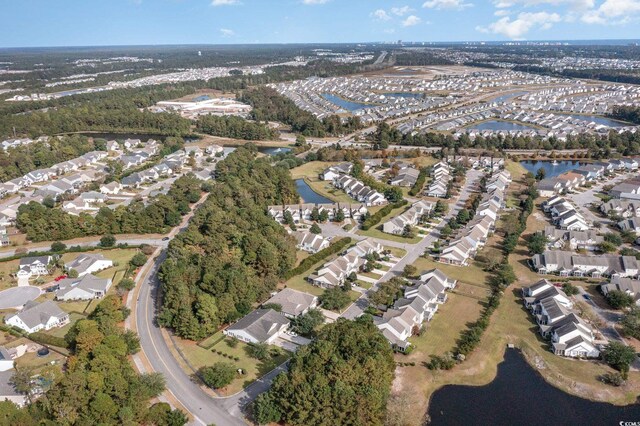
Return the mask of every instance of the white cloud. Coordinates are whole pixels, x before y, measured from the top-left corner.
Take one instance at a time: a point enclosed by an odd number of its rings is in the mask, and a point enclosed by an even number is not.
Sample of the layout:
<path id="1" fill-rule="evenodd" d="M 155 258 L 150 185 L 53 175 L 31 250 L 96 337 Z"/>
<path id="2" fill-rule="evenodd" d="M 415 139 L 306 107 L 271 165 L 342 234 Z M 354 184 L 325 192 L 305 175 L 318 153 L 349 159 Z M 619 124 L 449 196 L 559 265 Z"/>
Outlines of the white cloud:
<path id="1" fill-rule="evenodd" d="M 302 0 L 302 3 L 306 5 L 316 5 L 328 3 L 331 0 Z"/>
<path id="2" fill-rule="evenodd" d="M 371 17 L 375 18 L 375 19 L 383 21 L 387 21 L 391 19 L 391 17 L 386 11 L 382 9 L 378 9 L 371 13 Z"/>
<path id="3" fill-rule="evenodd" d="M 393 28 L 388 28 L 390 29 L 386 29 L 385 28 L 384 33 L 391 34 L 395 33 L 395 29 Z"/>
<path id="4" fill-rule="evenodd" d="M 414 10 L 409 7 L 410 6 L 405 6 L 401 7 L 392 7 L 391 9 L 391 13 L 398 16 L 403 16 L 407 14 L 412 11 Z"/>
<path id="5" fill-rule="evenodd" d="M 236 5 L 240 4 L 240 1 L 238 0 L 212 0 L 211 5 L 215 7 L 220 6 L 225 6 Z"/>
<path id="6" fill-rule="evenodd" d="M 545 30 L 551 28 L 553 24 L 562 21 L 560 15 L 556 13 L 540 12 L 535 13 L 523 12 L 518 15 L 516 19 L 512 19 L 507 16 L 503 17 L 492 23 L 487 27 L 475 27 L 478 31 L 487 33 L 500 34 L 512 39 L 521 39 L 527 33 L 533 29 L 537 28 Z"/>
<path id="7" fill-rule="evenodd" d="M 506 8 L 518 5 L 525 7 L 530 7 L 542 5 L 559 6 L 566 6 L 572 10 L 587 10 L 593 8 L 595 4 L 595 0 L 494 0 L 494 6 L 497 8 Z"/>
<path id="8" fill-rule="evenodd" d="M 235 33 L 233 30 L 224 28 L 220 28 L 220 30 L 219 30 L 222 36 L 222 37 L 227 38 L 231 37 L 235 35 Z"/>
<path id="9" fill-rule="evenodd" d="M 511 12 L 509 10 L 505 9 L 499 9 L 494 12 L 495 17 L 496 16 L 500 16 L 498 17 L 506 16 L 510 15 Z"/>
<path id="10" fill-rule="evenodd" d="M 582 17 L 583 22 L 591 24 L 614 24 L 625 23 L 634 18 L 640 13 L 640 0 L 606 0 L 597 8 L 586 12 Z"/>
<path id="11" fill-rule="evenodd" d="M 473 6 L 473 3 L 467 3 L 463 0 L 429 0 L 423 3 L 423 8 L 428 8 L 440 10 L 443 9 L 452 9 L 461 10 Z"/>
<path id="12" fill-rule="evenodd" d="M 415 26 L 421 22 L 421 18 L 418 17 L 414 15 L 409 15 L 406 19 L 402 21 L 402 26 L 405 27 Z"/>

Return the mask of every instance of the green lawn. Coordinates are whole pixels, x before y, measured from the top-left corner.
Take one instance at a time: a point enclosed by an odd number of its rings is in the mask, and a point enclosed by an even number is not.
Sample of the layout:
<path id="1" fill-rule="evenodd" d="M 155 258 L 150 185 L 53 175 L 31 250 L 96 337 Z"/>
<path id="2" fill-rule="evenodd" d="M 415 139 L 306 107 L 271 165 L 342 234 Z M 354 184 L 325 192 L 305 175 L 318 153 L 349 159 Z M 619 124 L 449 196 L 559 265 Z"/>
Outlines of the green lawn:
<path id="1" fill-rule="evenodd" d="M 297 179 L 307 177 L 314 178 L 318 178 L 318 176 L 322 171 L 331 166 L 337 164 L 336 162 L 311 161 L 290 170 L 291 175 L 293 179 Z"/>
<path id="2" fill-rule="evenodd" d="M 85 319 L 86 316 L 76 313 L 70 313 L 70 323 L 63 327 L 59 327 L 51 329 L 47 331 L 44 331 L 44 333 L 55 336 L 55 337 L 59 337 L 63 338 L 75 323 L 77 321 L 81 319 Z"/>
<path id="3" fill-rule="evenodd" d="M 325 289 L 313 285 L 306 281 L 305 279 L 308 274 L 303 274 L 294 277 L 289 280 L 285 283 L 285 287 L 315 295 L 316 296 L 321 296 Z"/>
<path id="4" fill-rule="evenodd" d="M 459 282 L 482 285 L 488 285 L 490 274 L 484 271 L 477 262 L 471 261 L 470 265 L 460 267 L 437 262 L 429 258 L 420 257 L 413 265 L 417 268 L 419 273 L 428 270 L 436 268 L 439 269 L 449 277 L 461 281 Z"/>
<path id="5" fill-rule="evenodd" d="M 401 258 L 405 256 L 407 252 L 403 249 L 394 247 L 384 246 L 384 249 L 390 252 L 392 256 L 396 257 L 397 258 Z"/>
<path id="6" fill-rule="evenodd" d="M 390 234 L 382 232 L 382 225 L 386 222 L 395 217 L 401 214 L 410 208 L 410 205 L 406 205 L 392 210 L 389 214 L 382 218 L 378 225 L 368 230 L 358 230 L 357 233 L 361 235 L 368 236 L 376 238 L 385 239 L 391 241 L 413 244 L 420 242 L 421 238 L 417 236 L 413 238 L 406 238 L 399 235 Z"/>
<path id="7" fill-rule="evenodd" d="M 415 355 L 422 360 L 428 360 L 430 354 L 441 355 L 454 348 L 461 332 L 467 328 L 467 324 L 473 322 L 478 319 L 482 306 L 480 301 L 466 296 L 449 293 L 447 302 L 439 306 L 438 311 L 430 322 L 426 323 L 426 331 L 419 336 L 414 336 L 408 339 L 416 347 L 411 357 Z"/>
<path id="8" fill-rule="evenodd" d="M 361 280 L 357 280 L 356 279 L 355 284 L 360 287 L 368 290 L 369 289 L 372 287 L 372 283 L 366 282 Z"/>
<path id="9" fill-rule="evenodd" d="M 372 272 L 362 272 L 358 274 L 366 277 L 378 280 L 379 279 L 383 276 L 380 275 Z"/>
<path id="10" fill-rule="evenodd" d="M 230 346 L 230 339 L 226 338 L 215 345 L 209 350 L 203 348 L 195 342 L 180 339 L 176 337 L 175 339 L 178 346 L 193 368 L 198 369 L 205 366 L 210 366 L 217 362 L 224 362 L 231 363 L 235 368 L 244 370 L 245 374 L 239 376 L 229 385 L 225 388 L 216 390 L 223 395 L 231 395 L 237 393 L 257 379 L 275 368 L 284 362 L 289 358 L 290 354 L 282 349 L 275 346 L 270 346 L 270 350 L 277 351 L 277 356 L 273 356 L 265 361 L 260 361 L 249 356 L 248 351 L 249 345 L 243 342 L 238 341 L 235 347 Z M 219 332 L 213 337 L 217 338 L 221 332 Z M 240 358 L 235 361 L 234 357 Z M 223 354 L 217 354 L 218 351 Z"/>
<path id="11" fill-rule="evenodd" d="M 343 191 L 334 187 L 329 181 L 322 181 L 317 178 L 306 177 L 305 181 L 313 190 L 319 194 L 336 202 L 347 203 L 357 203 L 357 201 L 350 197 Z"/>

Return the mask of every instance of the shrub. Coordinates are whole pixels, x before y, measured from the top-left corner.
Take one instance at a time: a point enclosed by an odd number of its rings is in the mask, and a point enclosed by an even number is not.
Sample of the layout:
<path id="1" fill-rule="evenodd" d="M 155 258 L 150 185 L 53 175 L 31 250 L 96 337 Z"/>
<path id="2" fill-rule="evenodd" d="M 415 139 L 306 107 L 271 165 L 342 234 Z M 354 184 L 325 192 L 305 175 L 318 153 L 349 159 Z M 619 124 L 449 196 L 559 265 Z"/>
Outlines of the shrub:
<path id="1" fill-rule="evenodd" d="M 66 340 L 62 337 L 58 337 L 46 334 L 42 332 L 36 332 L 28 335 L 28 338 L 33 341 L 45 345 L 49 345 L 58 347 L 63 348 L 68 348 L 68 344 Z"/>
<path id="2" fill-rule="evenodd" d="M 130 261 L 130 264 L 135 267 L 140 267 L 145 264 L 147 260 L 147 256 L 143 253 L 142 252 L 134 255 Z"/>
<path id="3" fill-rule="evenodd" d="M 204 367 L 199 370 L 199 374 L 205 384 L 211 388 L 218 389 L 230 384 L 236 376 L 236 369 L 232 364 L 224 362 L 217 362 L 212 366 Z"/>
<path id="4" fill-rule="evenodd" d="M 51 244 L 51 251 L 56 252 L 61 252 L 65 250 L 66 250 L 67 246 L 63 243 L 58 241 Z"/>
<path id="5" fill-rule="evenodd" d="M 374 214 L 368 217 L 362 224 L 361 228 L 366 231 L 372 227 L 376 226 L 381 220 L 393 210 L 400 207 L 407 205 L 409 201 L 402 200 L 395 203 L 389 204 L 384 207 L 378 211 Z"/>
<path id="6" fill-rule="evenodd" d="M 300 274 L 306 271 L 315 264 L 328 257 L 341 251 L 350 244 L 353 240 L 349 237 L 340 239 L 328 247 L 306 258 L 296 267 L 286 272 L 283 278 L 286 280 L 292 277 Z"/>
<path id="7" fill-rule="evenodd" d="M 113 247 L 116 243 L 116 238 L 112 235 L 104 235 L 100 240 L 100 247 Z"/>
<path id="8" fill-rule="evenodd" d="M 117 285 L 117 289 L 123 291 L 130 291 L 135 287 L 135 283 L 133 279 L 127 278 L 123 278 Z"/>

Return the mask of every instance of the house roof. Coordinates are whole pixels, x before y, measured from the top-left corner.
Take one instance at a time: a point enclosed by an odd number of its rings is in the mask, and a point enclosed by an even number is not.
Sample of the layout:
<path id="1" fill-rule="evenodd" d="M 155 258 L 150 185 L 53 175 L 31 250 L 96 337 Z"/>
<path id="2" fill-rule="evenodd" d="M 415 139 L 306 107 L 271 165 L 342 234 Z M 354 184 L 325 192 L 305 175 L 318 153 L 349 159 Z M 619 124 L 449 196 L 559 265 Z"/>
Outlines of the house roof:
<path id="1" fill-rule="evenodd" d="M 278 304 L 282 306 L 282 312 L 292 315 L 297 316 L 309 308 L 317 298 L 316 296 L 289 288 L 285 288 L 266 301 L 265 304 Z"/>
<path id="2" fill-rule="evenodd" d="M 55 302 L 49 300 L 41 303 L 27 302 L 21 312 L 9 315 L 5 319 L 5 321 L 16 316 L 30 328 L 33 328 L 38 325 L 44 324 L 52 317 L 63 317 L 68 315 L 67 313 L 61 310 Z"/>
<path id="3" fill-rule="evenodd" d="M 264 342 L 278 332 L 281 326 L 290 324 L 290 320 L 285 317 L 274 310 L 270 309 L 257 309 L 247 315 L 232 325 L 228 327 L 228 331 L 244 331 L 260 342 Z"/>
<path id="4" fill-rule="evenodd" d="M 85 253 L 79 255 L 72 261 L 64 265 L 67 270 L 72 269 L 76 270 L 80 275 L 86 271 L 98 261 L 110 261 L 101 254 L 95 254 Z"/>
<path id="5" fill-rule="evenodd" d="M 74 289 L 80 289 L 90 293 L 101 292 L 106 293 L 111 284 L 111 279 L 105 279 L 99 278 L 91 274 L 87 274 L 80 278 L 69 278 L 59 281 L 58 286 L 60 288 L 56 292 L 56 297 L 60 298 L 64 296 Z"/>

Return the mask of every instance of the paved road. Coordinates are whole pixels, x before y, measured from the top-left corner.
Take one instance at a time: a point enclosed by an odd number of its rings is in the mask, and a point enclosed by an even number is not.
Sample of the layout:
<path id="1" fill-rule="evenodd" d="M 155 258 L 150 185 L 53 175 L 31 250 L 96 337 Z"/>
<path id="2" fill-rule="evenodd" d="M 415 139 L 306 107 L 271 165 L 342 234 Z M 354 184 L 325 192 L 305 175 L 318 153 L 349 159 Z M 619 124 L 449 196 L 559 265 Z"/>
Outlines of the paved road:
<path id="1" fill-rule="evenodd" d="M 117 244 L 125 243 L 131 245 L 139 245 L 146 244 L 156 246 L 166 247 L 168 244 L 168 240 L 164 241 L 160 238 L 149 238 L 139 237 L 141 238 L 121 239 L 117 239 Z M 10 257 L 15 255 L 17 249 L 26 249 L 27 253 L 42 251 L 46 251 L 50 249 L 49 245 L 44 246 L 40 245 L 35 245 L 28 247 L 19 247 L 15 249 L 3 250 L 0 254 L 0 258 Z M 95 239 L 78 243 L 69 243 L 68 246 L 93 247 L 98 246 L 100 237 L 96 237 Z"/>
<path id="2" fill-rule="evenodd" d="M 405 266 L 413 264 L 440 236 L 440 231 L 451 217 L 455 216 L 465 203 L 470 196 L 483 173 L 478 170 L 471 169 L 466 172 L 465 182 L 457 198 L 455 203 L 444 218 L 432 228 L 430 233 L 424 237 L 421 241 L 415 244 L 400 243 L 379 239 L 373 239 L 384 245 L 403 248 L 406 252 L 405 256 L 382 276 L 378 282 L 365 292 L 349 307 L 343 313 L 341 317 L 349 319 L 354 319 L 361 315 L 369 304 L 368 296 L 378 289 L 378 284 L 389 280 L 394 277 L 401 275 Z"/>

